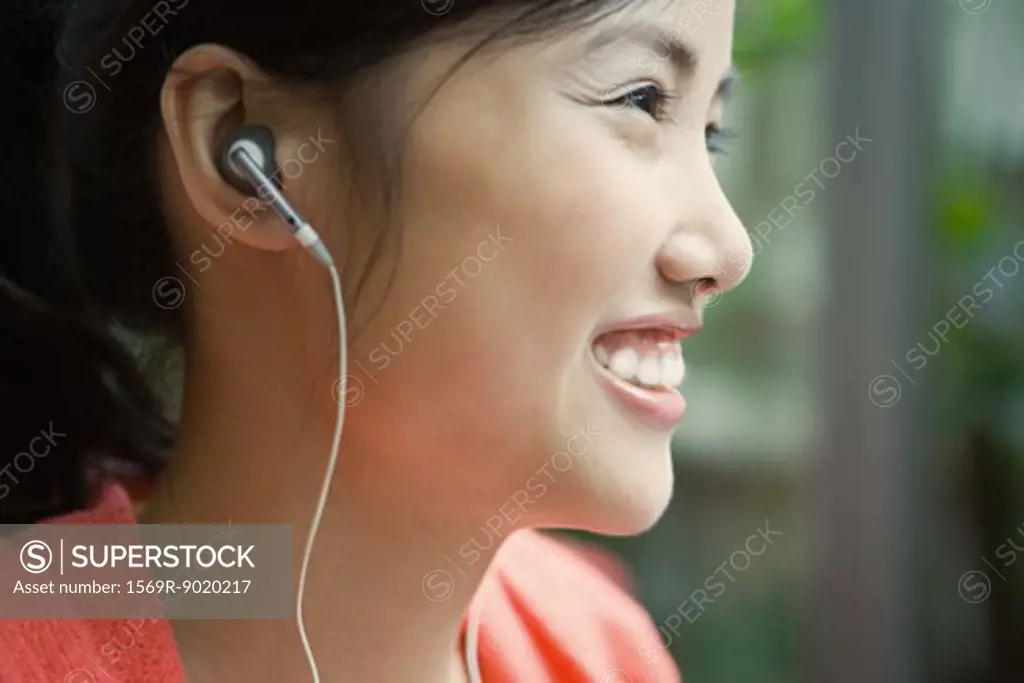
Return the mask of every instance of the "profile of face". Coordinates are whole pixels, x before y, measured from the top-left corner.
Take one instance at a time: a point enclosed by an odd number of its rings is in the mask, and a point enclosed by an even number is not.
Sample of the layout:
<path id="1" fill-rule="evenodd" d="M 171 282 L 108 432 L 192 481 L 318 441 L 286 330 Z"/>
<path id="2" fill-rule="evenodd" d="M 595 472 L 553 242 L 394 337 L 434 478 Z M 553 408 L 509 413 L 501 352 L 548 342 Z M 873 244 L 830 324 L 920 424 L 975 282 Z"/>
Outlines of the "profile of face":
<path id="1" fill-rule="evenodd" d="M 373 489 L 383 502 L 426 519 L 456 520 L 503 536 L 518 526 L 569 526 L 613 534 L 639 533 L 659 519 L 672 493 L 670 438 L 685 403 L 672 388 L 683 376 L 678 340 L 703 326 L 702 296 L 733 288 L 746 276 L 753 255 L 748 236 L 718 184 L 708 140 L 721 121 L 730 71 L 734 0 L 676 0 L 631 3 L 583 27 L 557 27 L 542 35 L 497 41 L 459 64 L 469 42 L 465 36 L 432 42 L 400 60 L 395 80 L 381 79 L 356 106 L 373 107 L 377 132 L 394 127 L 401 142 L 397 201 L 386 211 L 371 199 L 369 171 L 349 165 L 343 151 L 378 142 L 378 135 L 338 126 L 328 110 L 311 108 L 303 134 L 281 140 L 281 156 L 319 130 L 327 159 L 307 165 L 288 189 L 342 266 L 349 320 L 346 414 L 338 481 Z M 333 315 L 322 273 L 298 276 L 323 320 Z M 183 186 L 203 213 L 196 182 L 185 170 Z M 318 410 L 331 415 L 334 397 L 324 392 L 316 398 Z M 287 314 L 267 311 L 267 326 L 288 325 Z M 318 378 L 329 387 L 338 374 Z M 222 277 L 215 266 L 207 278 Z"/>

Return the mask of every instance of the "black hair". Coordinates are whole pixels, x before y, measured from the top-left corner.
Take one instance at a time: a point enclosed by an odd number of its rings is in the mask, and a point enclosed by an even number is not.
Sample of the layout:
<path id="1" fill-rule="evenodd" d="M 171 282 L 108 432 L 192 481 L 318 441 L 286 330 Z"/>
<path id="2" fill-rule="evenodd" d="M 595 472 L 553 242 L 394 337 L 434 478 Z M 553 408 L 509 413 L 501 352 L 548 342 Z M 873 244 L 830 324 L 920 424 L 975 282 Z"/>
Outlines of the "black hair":
<path id="1" fill-rule="evenodd" d="M 5 120 L 0 199 L 5 221 L 0 240 L 0 523 L 26 523 L 87 506 L 99 482 L 108 477 L 159 475 L 174 445 L 175 430 L 149 379 L 117 330 L 178 342 L 185 335 L 181 309 L 156 306 L 153 286 L 173 271 L 173 256 L 155 171 L 156 140 L 160 130 L 159 95 L 164 78 L 177 56 L 198 43 L 218 43 L 245 55 L 267 73 L 282 81 L 342 94 L 378 66 L 436 33 L 492 12 L 504 21 L 478 44 L 515 33 L 535 33 L 574 21 L 587 22 L 614 11 L 627 0 L 292 0 L 262 3 L 245 0 L 5 0 L 0 12 L 0 70 Z"/>

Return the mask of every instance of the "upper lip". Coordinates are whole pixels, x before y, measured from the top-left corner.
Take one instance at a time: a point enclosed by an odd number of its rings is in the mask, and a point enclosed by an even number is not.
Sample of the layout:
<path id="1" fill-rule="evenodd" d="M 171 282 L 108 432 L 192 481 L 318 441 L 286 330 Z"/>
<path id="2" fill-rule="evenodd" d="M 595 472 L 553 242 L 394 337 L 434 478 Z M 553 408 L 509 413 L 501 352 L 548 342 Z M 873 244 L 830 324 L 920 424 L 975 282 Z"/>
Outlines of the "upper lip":
<path id="1" fill-rule="evenodd" d="M 690 312 L 679 312 L 649 314 L 625 320 L 608 323 L 599 327 L 594 336 L 595 340 L 601 336 L 610 332 L 636 330 L 657 330 L 669 332 L 678 335 L 679 339 L 687 338 L 701 330 L 702 324 L 698 316 Z"/>

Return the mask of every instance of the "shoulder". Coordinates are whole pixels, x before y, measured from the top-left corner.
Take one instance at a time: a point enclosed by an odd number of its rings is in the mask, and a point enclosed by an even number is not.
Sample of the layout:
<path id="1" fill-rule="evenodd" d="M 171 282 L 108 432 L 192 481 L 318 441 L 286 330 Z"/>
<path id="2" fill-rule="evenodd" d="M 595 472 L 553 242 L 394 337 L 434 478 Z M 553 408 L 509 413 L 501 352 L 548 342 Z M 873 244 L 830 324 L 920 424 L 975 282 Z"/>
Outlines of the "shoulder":
<path id="1" fill-rule="evenodd" d="M 0 681 L 18 681 L 22 683 L 89 683 L 106 680 L 130 680 L 137 683 L 184 683 L 183 674 L 169 623 L 163 620 L 146 619 L 99 620 L 49 619 L 0 620 Z"/>
<path id="2" fill-rule="evenodd" d="M 17 681 L 21 683 L 90 683 L 107 680 L 131 681 L 135 683 L 182 683 L 184 679 L 172 629 L 167 621 L 160 619 L 0 619 L 0 681 Z M 106 486 L 94 507 L 47 520 L 44 524 L 129 524 L 135 521 L 130 498 L 119 486 Z M 12 538 L 0 538 L 0 581 L 8 590 L 23 573 L 14 571 L 18 568 L 19 544 Z M 58 602 L 48 604 L 48 611 L 55 614 L 75 614 L 75 607 Z M 33 600 L 62 600 L 58 595 L 36 595 Z"/>
<path id="3" fill-rule="evenodd" d="M 574 541 L 563 541 L 536 531 L 523 531 L 510 537 L 497 555 L 481 592 L 479 649 L 485 680 L 506 681 L 520 680 L 592 683 L 678 683 L 681 679 L 670 655 L 649 656 L 661 642 L 660 634 L 641 605 L 629 593 L 627 576 L 613 556 Z"/>

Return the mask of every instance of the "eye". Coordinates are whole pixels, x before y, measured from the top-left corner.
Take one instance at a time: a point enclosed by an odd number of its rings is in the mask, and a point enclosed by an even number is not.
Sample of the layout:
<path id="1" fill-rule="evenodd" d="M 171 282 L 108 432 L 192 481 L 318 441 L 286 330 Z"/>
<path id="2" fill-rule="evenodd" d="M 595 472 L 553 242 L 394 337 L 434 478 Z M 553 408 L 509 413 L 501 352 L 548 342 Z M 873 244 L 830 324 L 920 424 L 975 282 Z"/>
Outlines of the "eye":
<path id="1" fill-rule="evenodd" d="M 723 154 L 727 151 L 724 145 L 726 141 L 736 137 L 734 130 L 723 128 L 715 123 L 708 123 L 705 128 L 705 138 L 708 151 L 712 154 Z"/>
<path id="2" fill-rule="evenodd" d="M 673 98 L 658 85 L 654 83 L 647 83 L 613 99 L 603 101 L 604 106 L 639 109 L 656 121 L 665 121 L 665 104 Z"/>

